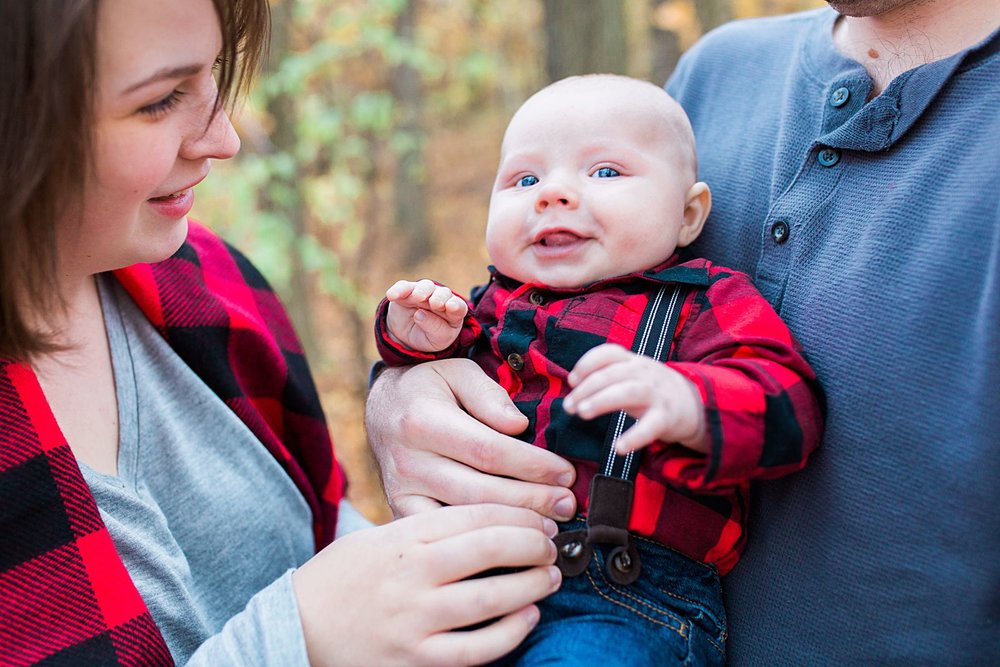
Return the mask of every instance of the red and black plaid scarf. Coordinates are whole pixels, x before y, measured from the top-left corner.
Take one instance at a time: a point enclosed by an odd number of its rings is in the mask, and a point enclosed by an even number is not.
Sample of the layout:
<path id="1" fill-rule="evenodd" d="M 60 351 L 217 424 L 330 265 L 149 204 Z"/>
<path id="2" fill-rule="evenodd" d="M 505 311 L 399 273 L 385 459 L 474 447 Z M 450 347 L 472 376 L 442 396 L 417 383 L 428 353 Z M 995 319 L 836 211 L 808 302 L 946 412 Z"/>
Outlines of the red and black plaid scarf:
<path id="1" fill-rule="evenodd" d="M 116 551 L 74 457 L 53 416 L 33 371 L 27 365 L 0 360 L 0 667 L 37 663 L 74 665 L 172 665 L 166 645 Z M 282 306 L 263 278 L 245 258 L 204 228 L 192 223 L 186 244 L 171 258 L 155 265 L 135 265 L 114 274 L 175 351 L 249 427 L 294 481 L 312 510 L 317 549 L 333 540 L 338 506 L 345 484 L 302 349 Z"/>

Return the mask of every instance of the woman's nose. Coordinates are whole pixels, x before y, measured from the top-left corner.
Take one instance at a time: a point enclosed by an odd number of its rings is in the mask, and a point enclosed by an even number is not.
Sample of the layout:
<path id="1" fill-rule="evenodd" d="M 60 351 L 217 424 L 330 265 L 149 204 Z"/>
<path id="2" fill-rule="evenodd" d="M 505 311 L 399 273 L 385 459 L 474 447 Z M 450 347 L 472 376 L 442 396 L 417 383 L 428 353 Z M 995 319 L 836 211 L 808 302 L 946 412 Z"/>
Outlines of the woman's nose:
<path id="1" fill-rule="evenodd" d="M 219 109 L 214 113 L 207 127 L 202 124 L 198 127 L 194 127 L 189 135 L 182 144 L 180 152 L 181 157 L 190 160 L 207 159 L 227 159 L 233 157 L 240 149 L 240 139 L 228 115 L 224 109 Z"/>
<path id="2" fill-rule="evenodd" d="M 552 206 L 560 208 L 573 209 L 577 208 L 579 201 L 578 193 L 566 183 L 558 180 L 554 181 L 550 180 L 545 183 L 539 188 L 536 200 L 535 207 L 536 212 L 540 213 Z"/>

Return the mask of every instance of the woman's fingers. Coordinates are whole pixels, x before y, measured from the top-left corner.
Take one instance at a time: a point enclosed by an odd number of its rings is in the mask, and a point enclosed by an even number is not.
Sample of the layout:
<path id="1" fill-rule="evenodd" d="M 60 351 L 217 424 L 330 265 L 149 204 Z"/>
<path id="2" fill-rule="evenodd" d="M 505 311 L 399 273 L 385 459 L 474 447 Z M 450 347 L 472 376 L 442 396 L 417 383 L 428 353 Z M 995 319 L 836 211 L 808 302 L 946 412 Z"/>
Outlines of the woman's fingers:
<path id="1" fill-rule="evenodd" d="M 461 581 L 442 586 L 432 593 L 432 597 L 427 599 L 426 611 L 428 619 L 433 619 L 432 632 L 442 632 L 495 619 L 532 604 L 558 590 L 562 578 L 557 567 L 549 565 L 534 567 L 517 572 Z"/>
<path id="2" fill-rule="evenodd" d="M 531 625 L 527 617 L 502 623 L 499 629 L 442 648 L 424 644 L 438 634 L 499 616 L 521 613 L 526 608 L 558 587 L 558 573 L 549 566 L 555 555 L 548 536 L 556 531 L 553 523 L 523 508 L 491 506 L 444 508 L 344 536 L 294 571 L 292 581 L 312 665 L 358 665 L 471 664 L 462 657 L 462 644 L 488 655 L 499 655 L 513 648 Z M 465 581 L 454 576 L 481 571 L 499 566 L 526 566 L 530 569 L 510 575 Z M 428 660 L 428 646 L 435 651 L 458 651 L 446 659 Z M 346 604 L 361 600 L 348 614 L 340 613 Z"/>
<path id="3" fill-rule="evenodd" d="M 471 577 L 485 570 L 496 568 L 518 568 L 549 565 L 555 562 L 556 554 L 555 545 L 546 533 L 533 528 L 508 526 L 496 526 L 477 530 L 473 530 L 427 544 L 421 555 L 434 565 L 432 569 L 440 582 L 452 582 Z"/>
<path id="4" fill-rule="evenodd" d="M 554 522 L 531 510 L 497 504 L 483 504 L 443 507 L 430 514 L 426 513 L 397 520 L 391 525 L 404 539 L 423 544 L 442 544 L 441 553 L 431 551 L 428 556 L 441 558 L 441 562 L 438 567 L 453 567 L 444 561 L 460 556 L 461 544 L 442 542 L 452 538 L 467 538 L 471 545 L 466 545 L 468 554 L 475 558 L 482 558 L 484 554 L 489 554 L 491 547 L 476 543 L 484 541 L 491 543 L 497 540 L 502 531 L 527 531 L 523 534 L 505 535 L 506 539 L 514 541 L 524 541 L 527 536 L 534 536 L 541 542 L 555 535 L 558 530 Z M 477 570 L 462 574 L 453 575 L 452 580 L 465 577 Z M 500 531 L 494 534 L 479 535 L 478 530 Z M 538 564 L 543 561 L 526 561 L 517 564 L 531 565 Z M 486 567 L 510 564 L 490 562 Z M 454 554 L 449 555 L 448 548 L 454 549 Z M 441 580 L 448 580 L 449 576 L 443 576 Z"/>
<path id="5" fill-rule="evenodd" d="M 421 653 L 429 665 L 468 665 L 481 664 L 493 661 L 507 654 L 519 645 L 537 624 L 541 616 L 536 606 L 531 605 L 508 614 L 495 622 L 475 630 L 437 633 L 427 638 L 421 647 Z"/>
<path id="6" fill-rule="evenodd" d="M 462 630 L 454 632 L 440 632 L 427 638 L 420 648 L 421 657 L 426 664 L 435 666 L 460 665 L 480 665 L 500 658 L 514 650 L 535 627 L 541 616 L 536 606 L 530 605 L 510 613 L 494 622 L 475 630 Z"/>

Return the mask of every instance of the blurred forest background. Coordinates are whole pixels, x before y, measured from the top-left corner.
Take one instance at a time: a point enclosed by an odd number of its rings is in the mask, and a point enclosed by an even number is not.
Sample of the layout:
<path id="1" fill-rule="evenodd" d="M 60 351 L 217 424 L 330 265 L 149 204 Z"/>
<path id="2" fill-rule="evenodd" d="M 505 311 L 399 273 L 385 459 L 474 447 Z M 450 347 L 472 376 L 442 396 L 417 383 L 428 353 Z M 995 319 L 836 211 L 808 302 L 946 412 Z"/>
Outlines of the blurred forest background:
<path id="1" fill-rule="evenodd" d="M 273 32 L 270 60 L 252 95 L 234 119 L 244 144 L 235 160 L 217 164 L 212 176 L 199 188 L 196 216 L 246 252 L 281 293 L 307 349 L 340 458 L 351 482 L 349 496 L 370 519 L 381 522 L 389 518 L 364 436 L 362 415 L 368 370 L 373 361 L 372 314 L 385 289 L 398 278 L 432 277 L 463 293 L 485 279 L 488 261 L 483 240 L 489 196 L 505 123 L 520 103 L 544 84 L 574 73 L 619 72 L 663 84 L 683 51 L 705 32 L 728 20 L 796 11 L 826 4 L 819 0 L 443 0 L 272 0 Z"/>

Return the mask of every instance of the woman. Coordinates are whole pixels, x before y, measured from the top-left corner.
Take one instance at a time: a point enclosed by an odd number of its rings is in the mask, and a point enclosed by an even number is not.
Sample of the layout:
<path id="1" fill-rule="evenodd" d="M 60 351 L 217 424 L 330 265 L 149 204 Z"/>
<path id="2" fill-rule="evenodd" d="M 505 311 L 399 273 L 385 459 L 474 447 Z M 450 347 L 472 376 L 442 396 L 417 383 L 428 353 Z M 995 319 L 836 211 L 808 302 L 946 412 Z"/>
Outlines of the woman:
<path id="1" fill-rule="evenodd" d="M 72 664 L 465 664 L 493 659 L 515 646 L 539 618 L 533 602 L 558 588 L 551 522 L 529 511 L 497 506 L 446 508 L 345 537 L 333 544 L 343 485 L 308 370 L 286 316 L 262 278 L 245 259 L 204 228 L 187 222 L 195 185 L 207 176 L 211 160 L 231 158 L 240 144 L 224 109 L 247 84 L 266 47 L 269 24 L 265 0 L 34 0 L 0 5 L 0 146 L 0 471 L 0 666 L 47 660 Z M 492 567 L 521 567 L 517 574 L 467 579 Z M 472 631 L 450 632 L 497 616 L 501 619 Z"/>

